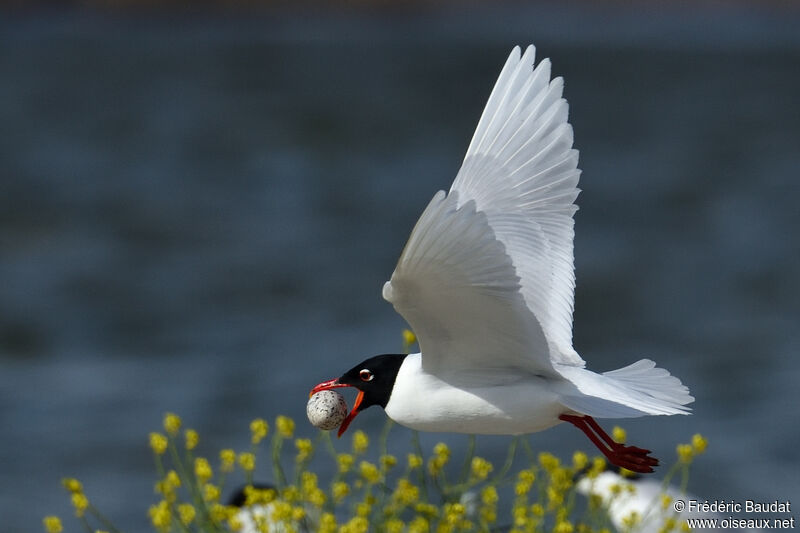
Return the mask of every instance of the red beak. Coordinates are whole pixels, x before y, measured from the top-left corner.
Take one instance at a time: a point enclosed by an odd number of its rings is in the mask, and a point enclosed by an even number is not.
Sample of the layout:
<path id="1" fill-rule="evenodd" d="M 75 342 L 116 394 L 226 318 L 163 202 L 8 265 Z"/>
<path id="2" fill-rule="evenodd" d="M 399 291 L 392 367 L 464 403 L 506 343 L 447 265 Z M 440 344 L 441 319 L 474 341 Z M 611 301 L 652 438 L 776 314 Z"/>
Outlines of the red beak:
<path id="1" fill-rule="evenodd" d="M 363 400 L 364 392 L 360 390 L 359 391 L 353 407 L 340 426 L 336 436 L 341 437 L 357 414 L 358 414 L 360 406 Z M 352 385 L 344 384 L 339 382 L 337 378 L 320 383 L 310 391 L 309 398 L 320 391 L 346 387 L 352 387 Z"/>

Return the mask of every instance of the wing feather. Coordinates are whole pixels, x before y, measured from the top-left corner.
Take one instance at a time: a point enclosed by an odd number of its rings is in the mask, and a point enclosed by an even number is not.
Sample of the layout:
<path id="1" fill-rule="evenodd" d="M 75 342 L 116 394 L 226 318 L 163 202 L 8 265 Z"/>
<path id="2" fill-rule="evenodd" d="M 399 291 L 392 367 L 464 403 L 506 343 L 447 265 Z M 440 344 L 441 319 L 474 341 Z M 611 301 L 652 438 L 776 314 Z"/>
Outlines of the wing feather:
<path id="1" fill-rule="evenodd" d="M 575 284 L 573 250 L 575 200 L 579 193 L 578 151 L 573 149 L 573 132 L 568 120 L 568 104 L 562 97 L 564 81 L 560 78 L 550 79 L 550 62 L 544 59 L 534 68 L 534 48 L 530 45 L 521 57 L 519 47 L 513 50 L 489 100 L 497 103 L 487 123 L 485 112 L 476 130 L 482 132 L 483 142 L 472 142 L 450 192 L 457 191 L 461 202 L 475 201 L 476 208 L 484 213 L 498 240 L 503 243 L 520 279 L 520 291 L 529 308 L 539 321 L 550 348 L 550 356 L 554 364 L 583 366 L 584 362 L 572 347 L 572 318 Z M 516 97 L 508 95 L 522 87 Z M 495 98 L 494 93 L 502 94 L 503 98 Z M 509 214 L 517 215 L 511 220 Z"/>
<path id="2" fill-rule="evenodd" d="M 440 191 L 433 198 L 417 223 L 389 282 L 384 285 L 383 295 L 408 322 L 417 335 L 423 355 L 423 365 L 427 371 L 444 377 L 479 371 L 514 368 L 531 373 L 553 375 L 554 371 L 548 356 L 548 347 L 538 322 L 529 310 L 520 292 L 519 278 L 501 242 L 497 240 L 484 214 L 475 210 L 474 201 L 458 205 L 458 193 Z"/>
<path id="3" fill-rule="evenodd" d="M 534 68 L 535 48 L 530 45 L 523 54 L 518 46 L 512 50 L 496 82 L 449 194 L 437 192 L 416 224 L 390 280 L 384 286 L 383 295 L 408 322 L 418 336 L 426 371 L 441 375 L 509 367 L 544 375 L 557 374 L 559 365 L 583 367 L 584 362 L 572 348 L 572 320 L 574 285 L 573 260 L 573 219 L 579 174 L 577 150 L 572 149 L 573 139 L 561 78 L 551 79 L 551 63 L 545 59 Z"/>

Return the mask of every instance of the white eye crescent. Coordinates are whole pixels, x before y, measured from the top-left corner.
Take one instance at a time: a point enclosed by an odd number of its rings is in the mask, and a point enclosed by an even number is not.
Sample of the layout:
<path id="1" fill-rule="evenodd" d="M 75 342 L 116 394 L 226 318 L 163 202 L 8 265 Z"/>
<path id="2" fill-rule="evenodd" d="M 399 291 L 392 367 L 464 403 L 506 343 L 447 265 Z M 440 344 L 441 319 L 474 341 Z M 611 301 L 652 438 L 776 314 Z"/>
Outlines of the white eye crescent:
<path id="1" fill-rule="evenodd" d="M 362 381 L 368 382 L 373 380 L 374 376 L 370 370 L 365 368 L 365 369 L 360 370 L 359 375 L 359 376 Z"/>

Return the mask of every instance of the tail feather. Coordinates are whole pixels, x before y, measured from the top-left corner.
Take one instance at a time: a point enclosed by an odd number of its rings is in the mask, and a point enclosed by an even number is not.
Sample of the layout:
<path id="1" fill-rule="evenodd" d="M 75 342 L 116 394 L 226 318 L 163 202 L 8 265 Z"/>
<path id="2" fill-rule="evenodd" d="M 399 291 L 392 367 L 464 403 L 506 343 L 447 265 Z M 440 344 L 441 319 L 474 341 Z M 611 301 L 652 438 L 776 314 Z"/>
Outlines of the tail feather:
<path id="1" fill-rule="evenodd" d="M 562 403 L 569 408 L 583 414 L 603 418 L 619 418 L 654 415 L 688 414 L 691 409 L 686 405 L 694 401 L 687 387 L 665 369 L 656 367 L 654 362 L 648 359 L 643 359 L 625 367 L 600 374 L 582 368 L 561 366 L 557 369 L 571 384 L 562 389 Z"/>

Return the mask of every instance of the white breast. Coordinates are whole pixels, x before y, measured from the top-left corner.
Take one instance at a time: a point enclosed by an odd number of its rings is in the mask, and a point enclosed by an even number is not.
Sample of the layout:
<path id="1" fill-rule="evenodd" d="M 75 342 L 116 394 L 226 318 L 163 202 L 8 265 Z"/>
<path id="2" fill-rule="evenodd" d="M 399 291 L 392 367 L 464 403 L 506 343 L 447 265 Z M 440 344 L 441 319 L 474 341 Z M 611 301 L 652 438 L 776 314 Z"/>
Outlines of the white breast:
<path id="1" fill-rule="evenodd" d="M 438 377 L 425 372 L 421 367 L 421 354 L 410 354 L 404 361 L 399 371 L 385 411 L 392 420 L 413 430 L 478 434 L 525 434 L 549 428 L 559 423 L 558 415 L 569 411 L 558 400 L 559 396 L 551 390 L 550 383 L 544 378 L 507 369 L 479 375 Z"/>

